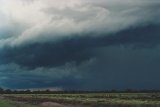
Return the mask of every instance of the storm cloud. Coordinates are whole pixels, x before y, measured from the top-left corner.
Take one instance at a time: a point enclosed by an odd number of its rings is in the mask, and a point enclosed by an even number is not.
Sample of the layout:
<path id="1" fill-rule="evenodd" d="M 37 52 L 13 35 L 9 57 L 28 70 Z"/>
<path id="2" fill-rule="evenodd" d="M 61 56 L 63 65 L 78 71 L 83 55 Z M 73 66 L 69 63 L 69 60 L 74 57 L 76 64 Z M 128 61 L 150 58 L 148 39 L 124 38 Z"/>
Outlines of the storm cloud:
<path id="1" fill-rule="evenodd" d="M 1 45 L 11 45 L 11 46 L 24 44 L 28 44 L 38 42 L 38 43 L 50 41 L 55 41 L 64 37 L 71 37 L 77 34 L 94 32 L 95 33 L 114 33 L 126 29 L 130 27 L 135 27 L 140 25 L 142 26 L 146 24 L 159 23 L 157 19 L 159 16 L 159 4 L 158 6 L 159 1 L 155 0 L 152 2 L 145 0 L 137 1 L 139 0 L 133 1 L 123 0 L 123 3 L 118 0 L 95 1 L 95 2 L 79 0 L 56 1 L 50 0 L 26 0 L 6 1 L 2 0 L 0 13 L 3 21 L 2 22 L 1 28 L 5 33 L 5 28 L 7 33 L 10 28 L 10 30 L 18 33 L 14 33 L 6 39 L 1 40 Z"/>
<path id="2" fill-rule="evenodd" d="M 0 84 L 2 87 L 13 88 L 45 88 L 52 87 L 66 89 L 98 90 L 115 89 L 124 89 L 128 88 L 139 89 L 160 89 L 158 81 L 159 81 L 158 76 L 160 68 L 157 66 L 160 62 L 159 45 L 160 47 L 160 21 L 158 20 L 160 16 L 160 2 L 156 0 L 148 1 L 150 0 L 137 0 L 133 1 L 127 0 L 96 0 L 92 1 L 76 0 L 57 1 L 53 0 L 17 0 L 13 1 L 7 0 L 1 0 L 0 7 L 0 60 L 0 74 L 1 80 Z M 27 82 L 27 86 L 23 84 Z M 11 81 L 15 81 L 12 84 Z"/>

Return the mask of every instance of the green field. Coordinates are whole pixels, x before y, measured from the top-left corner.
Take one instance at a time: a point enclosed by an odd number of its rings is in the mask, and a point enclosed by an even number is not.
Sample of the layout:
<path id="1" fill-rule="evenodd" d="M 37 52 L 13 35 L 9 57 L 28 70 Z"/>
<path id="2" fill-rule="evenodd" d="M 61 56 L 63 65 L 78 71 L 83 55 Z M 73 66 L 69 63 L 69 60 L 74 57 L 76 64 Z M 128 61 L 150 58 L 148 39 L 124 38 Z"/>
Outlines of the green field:
<path id="1" fill-rule="evenodd" d="M 36 106 L 28 104 L 15 102 L 14 101 L 10 101 L 6 99 L 1 98 L 0 101 L 0 107 L 36 107 Z"/>
<path id="2" fill-rule="evenodd" d="M 54 102 L 65 105 L 68 107 L 71 106 L 75 107 L 78 105 L 82 106 L 81 107 L 85 106 L 86 107 L 160 107 L 160 93 L 85 93 L 81 94 L 7 94 L 1 95 L 0 107 L 38 107 L 41 103 L 46 102 Z M 29 104 L 31 105 L 28 105 Z"/>

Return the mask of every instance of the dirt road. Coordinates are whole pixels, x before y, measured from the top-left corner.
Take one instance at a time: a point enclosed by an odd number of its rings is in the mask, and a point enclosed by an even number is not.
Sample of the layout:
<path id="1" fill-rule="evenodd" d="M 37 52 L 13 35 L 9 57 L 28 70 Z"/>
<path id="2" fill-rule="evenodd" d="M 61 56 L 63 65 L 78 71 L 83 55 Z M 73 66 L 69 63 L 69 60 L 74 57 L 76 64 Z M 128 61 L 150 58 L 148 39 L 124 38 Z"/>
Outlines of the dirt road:
<path id="1" fill-rule="evenodd" d="M 50 102 L 44 102 L 40 104 L 39 107 L 66 107 L 66 106 L 58 103 Z"/>

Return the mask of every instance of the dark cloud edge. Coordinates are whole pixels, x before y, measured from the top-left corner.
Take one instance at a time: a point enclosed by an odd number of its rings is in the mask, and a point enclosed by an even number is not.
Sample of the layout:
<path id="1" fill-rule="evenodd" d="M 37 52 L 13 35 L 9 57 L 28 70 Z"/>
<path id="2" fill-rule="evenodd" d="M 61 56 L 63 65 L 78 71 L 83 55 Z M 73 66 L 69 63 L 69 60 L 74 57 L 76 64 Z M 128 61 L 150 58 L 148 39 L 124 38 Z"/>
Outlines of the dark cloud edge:
<path id="1" fill-rule="evenodd" d="M 0 56 L 1 60 L 0 63 L 2 64 L 15 63 L 22 66 L 27 67 L 30 69 L 33 69 L 37 67 L 52 67 L 61 66 L 68 62 L 74 62 L 77 64 L 79 64 L 86 60 L 88 60 L 94 57 L 95 55 L 94 50 L 95 48 L 111 46 L 117 46 L 121 45 L 125 46 L 129 46 L 132 48 L 153 48 L 160 44 L 160 25 L 157 25 L 153 24 L 155 25 L 150 25 L 133 28 L 129 28 L 129 29 L 114 33 L 110 34 L 104 34 L 106 33 L 101 34 L 95 33 L 90 33 L 80 34 L 75 36 L 71 36 L 64 38 L 63 38 L 58 41 L 56 41 L 52 42 L 52 41 L 41 43 L 35 43 L 26 45 L 22 45 L 14 47 L 11 47 L 7 46 L 2 49 L 1 50 Z"/>

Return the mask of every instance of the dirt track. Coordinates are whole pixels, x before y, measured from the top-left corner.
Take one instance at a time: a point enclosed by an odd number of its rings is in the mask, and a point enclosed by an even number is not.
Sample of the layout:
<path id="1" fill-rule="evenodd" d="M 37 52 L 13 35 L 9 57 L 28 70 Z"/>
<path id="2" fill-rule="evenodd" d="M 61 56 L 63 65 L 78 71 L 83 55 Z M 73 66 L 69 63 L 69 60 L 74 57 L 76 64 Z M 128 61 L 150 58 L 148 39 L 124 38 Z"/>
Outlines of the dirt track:
<path id="1" fill-rule="evenodd" d="M 44 102 L 40 104 L 39 107 L 66 107 L 66 106 L 58 103 L 50 102 Z"/>
<path id="2" fill-rule="evenodd" d="M 17 103 L 17 102 L 20 103 L 26 103 L 36 105 L 38 105 L 38 107 L 88 107 L 90 106 L 85 106 L 78 103 L 76 104 L 68 104 L 63 102 L 65 101 L 60 101 L 58 102 L 52 99 L 46 98 L 38 98 L 30 97 L 32 98 L 28 97 L 21 97 L 9 96 L 4 97 L 6 98 Z M 65 105 L 66 104 L 68 105 Z"/>
<path id="3" fill-rule="evenodd" d="M 65 105 L 53 102 L 44 102 L 40 104 L 39 103 L 39 107 L 85 107 L 87 106 L 77 105 Z"/>

